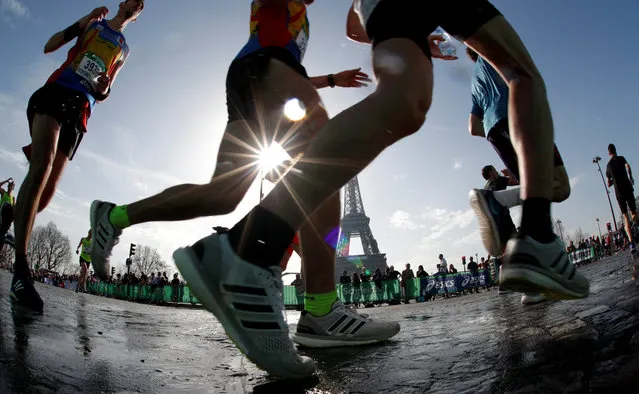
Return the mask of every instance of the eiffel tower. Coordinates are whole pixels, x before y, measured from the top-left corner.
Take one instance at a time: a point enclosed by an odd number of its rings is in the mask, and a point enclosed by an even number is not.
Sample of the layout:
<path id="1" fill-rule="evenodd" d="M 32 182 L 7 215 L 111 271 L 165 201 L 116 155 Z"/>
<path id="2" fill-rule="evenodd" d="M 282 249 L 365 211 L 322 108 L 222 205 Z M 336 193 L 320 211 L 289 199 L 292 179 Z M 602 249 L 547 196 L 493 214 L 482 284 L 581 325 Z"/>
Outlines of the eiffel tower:
<path id="1" fill-rule="evenodd" d="M 361 272 L 361 268 L 364 267 L 371 272 L 371 276 L 378 267 L 384 273 L 387 266 L 386 254 L 380 253 L 378 244 L 372 234 L 369 224 L 371 219 L 366 216 L 364 209 L 357 176 L 348 182 L 345 187 L 344 200 L 344 214 L 341 220 L 341 230 L 336 255 L 336 275 L 338 279 L 345 269 L 351 276 L 354 271 Z M 363 255 L 349 255 L 351 238 L 354 236 L 359 236 L 362 243 Z"/>

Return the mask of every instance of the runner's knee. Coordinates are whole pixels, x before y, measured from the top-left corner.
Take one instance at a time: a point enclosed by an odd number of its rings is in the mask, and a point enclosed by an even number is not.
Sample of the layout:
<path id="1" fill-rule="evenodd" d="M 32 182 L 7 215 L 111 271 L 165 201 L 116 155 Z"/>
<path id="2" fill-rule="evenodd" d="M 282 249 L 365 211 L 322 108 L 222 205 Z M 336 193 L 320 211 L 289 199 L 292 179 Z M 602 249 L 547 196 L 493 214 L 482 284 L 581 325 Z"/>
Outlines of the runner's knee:
<path id="1" fill-rule="evenodd" d="M 372 97 L 379 100 L 379 107 L 387 127 L 398 139 L 412 134 L 419 130 L 425 120 L 426 114 L 430 107 L 432 99 L 432 64 L 424 55 L 421 49 L 411 41 L 404 39 L 384 41 L 375 49 L 374 62 L 375 73 L 379 81 L 379 87 Z"/>

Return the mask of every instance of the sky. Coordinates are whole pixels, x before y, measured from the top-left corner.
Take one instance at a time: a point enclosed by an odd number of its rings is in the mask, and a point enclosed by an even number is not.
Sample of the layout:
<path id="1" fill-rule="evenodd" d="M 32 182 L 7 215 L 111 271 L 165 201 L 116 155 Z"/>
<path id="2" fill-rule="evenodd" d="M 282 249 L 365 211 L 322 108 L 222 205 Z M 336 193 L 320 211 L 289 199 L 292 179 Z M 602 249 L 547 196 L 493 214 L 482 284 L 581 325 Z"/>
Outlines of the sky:
<path id="1" fill-rule="evenodd" d="M 89 203 L 96 198 L 122 204 L 146 197 L 178 183 L 205 183 L 210 178 L 226 120 L 225 81 L 227 67 L 248 38 L 249 1 L 190 0 L 186 2 L 148 0 L 140 18 L 124 30 L 131 53 L 112 90 L 109 100 L 97 105 L 89 121 L 89 130 L 74 160 L 68 166 L 52 204 L 37 218 L 36 225 L 54 221 L 71 239 L 73 246 L 89 229 Z M 561 220 L 565 234 L 580 228 L 588 234 L 598 234 L 596 218 L 600 218 L 602 230 L 612 219 L 601 178 L 591 159 L 597 155 L 607 161 L 607 144 L 616 143 L 620 154 L 639 170 L 639 141 L 636 126 L 639 50 L 635 26 L 639 1 L 619 0 L 606 7 L 601 2 L 572 0 L 497 0 L 493 1 L 519 33 L 545 79 L 555 125 L 556 141 L 567 167 L 573 191 L 568 201 L 553 206 L 553 218 Z M 389 263 L 399 269 L 407 262 L 433 273 L 440 252 L 453 264 L 460 265 L 461 256 L 486 255 L 477 231 L 477 222 L 468 203 L 468 190 L 484 186 L 481 169 L 486 164 L 504 167 L 487 141 L 468 135 L 467 124 L 470 107 L 471 62 L 463 56 L 455 62 L 434 61 L 434 100 L 422 130 L 391 147 L 359 175 L 359 182 L 371 229 Z M 119 3 L 112 1 L 67 0 L 60 2 L 37 0 L 0 0 L 0 79 L 0 178 L 14 177 L 18 187 L 28 168 L 20 148 L 30 142 L 25 111 L 29 97 L 64 60 L 70 45 L 48 56 L 42 52 L 48 38 L 99 6 L 106 5 L 114 16 Z M 311 77 L 358 67 L 371 74 L 369 46 L 347 41 L 344 29 L 349 0 L 318 0 L 309 9 L 311 33 L 304 63 Z M 259 201 L 259 186 L 256 182 L 234 214 L 182 222 L 144 224 L 125 230 L 111 260 L 116 266 L 125 263 L 130 243 L 153 246 L 172 265 L 172 251 L 206 236 L 214 225 L 231 226 Z M 324 89 L 319 92 L 330 115 L 336 114 L 374 92 L 374 85 L 359 89 Z M 299 272 L 299 258 L 292 258 L 288 271 Z M 362 246 L 354 243 L 350 253 L 358 254 Z M 611 191 L 617 221 L 621 216 Z M 512 213 L 517 224 L 521 214 L 517 208 Z"/>

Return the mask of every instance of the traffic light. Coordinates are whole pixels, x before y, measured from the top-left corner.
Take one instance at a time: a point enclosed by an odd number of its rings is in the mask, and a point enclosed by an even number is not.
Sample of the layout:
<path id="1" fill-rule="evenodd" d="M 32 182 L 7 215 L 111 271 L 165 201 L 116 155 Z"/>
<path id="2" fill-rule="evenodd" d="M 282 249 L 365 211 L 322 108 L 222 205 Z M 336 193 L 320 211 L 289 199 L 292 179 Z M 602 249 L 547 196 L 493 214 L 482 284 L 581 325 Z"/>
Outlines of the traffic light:
<path id="1" fill-rule="evenodd" d="M 607 226 L 607 229 L 610 233 L 612 230 L 611 223 L 609 222 L 605 225 Z"/>
<path id="2" fill-rule="evenodd" d="M 136 248 L 136 244 L 130 244 L 130 248 L 129 257 L 133 256 L 134 254 L 135 256 Z"/>
<path id="3" fill-rule="evenodd" d="M 111 267 L 111 276 L 114 276 L 115 274 L 115 267 Z"/>

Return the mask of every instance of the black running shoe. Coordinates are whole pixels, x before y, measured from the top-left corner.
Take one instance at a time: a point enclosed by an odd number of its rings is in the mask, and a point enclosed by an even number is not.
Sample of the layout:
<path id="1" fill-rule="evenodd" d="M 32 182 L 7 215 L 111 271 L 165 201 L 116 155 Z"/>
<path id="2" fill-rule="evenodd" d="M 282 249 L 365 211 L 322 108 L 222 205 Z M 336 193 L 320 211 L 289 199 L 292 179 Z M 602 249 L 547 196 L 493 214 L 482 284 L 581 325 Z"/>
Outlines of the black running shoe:
<path id="1" fill-rule="evenodd" d="M 40 313 L 43 313 L 43 302 L 35 288 L 30 277 L 26 275 L 20 275 L 14 274 L 10 291 L 10 296 L 12 307 L 17 307 Z"/>

